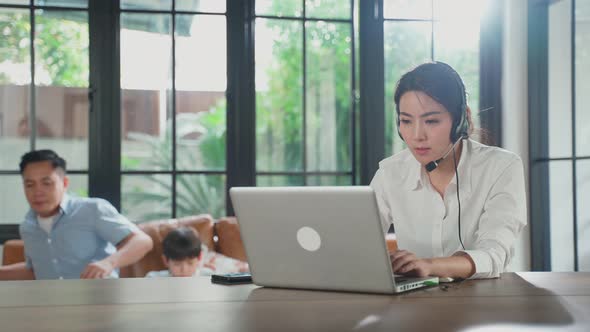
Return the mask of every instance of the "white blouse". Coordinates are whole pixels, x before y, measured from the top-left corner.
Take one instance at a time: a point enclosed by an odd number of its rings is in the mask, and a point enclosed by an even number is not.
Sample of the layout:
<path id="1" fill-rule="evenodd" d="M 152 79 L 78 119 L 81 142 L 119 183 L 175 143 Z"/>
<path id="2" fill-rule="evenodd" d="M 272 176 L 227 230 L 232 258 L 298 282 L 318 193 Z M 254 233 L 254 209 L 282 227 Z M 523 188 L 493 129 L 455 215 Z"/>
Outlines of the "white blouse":
<path id="1" fill-rule="evenodd" d="M 421 258 L 440 257 L 448 257 L 457 252 L 465 252 L 474 260 L 476 272 L 471 278 L 490 278 L 497 277 L 505 270 L 514 254 L 514 245 L 516 240 L 527 221 L 526 199 L 524 173 L 521 159 L 515 154 L 499 148 L 487 146 L 471 140 L 464 140 L 458 167 L 459 183 L 459 191 L 461 203 L 461 237 L 466 250 L 461 247 L 458 232 L 458 205 L 456 193 L 456 181 L 455 176 L 445 190 L 444 200 L 431 184 L 425 170 L 407 149 L 381 161 L 371 184 L 376 194 L 384 231 L 385 233 L 393 222 L 399 248 L 412 252 Z"/>

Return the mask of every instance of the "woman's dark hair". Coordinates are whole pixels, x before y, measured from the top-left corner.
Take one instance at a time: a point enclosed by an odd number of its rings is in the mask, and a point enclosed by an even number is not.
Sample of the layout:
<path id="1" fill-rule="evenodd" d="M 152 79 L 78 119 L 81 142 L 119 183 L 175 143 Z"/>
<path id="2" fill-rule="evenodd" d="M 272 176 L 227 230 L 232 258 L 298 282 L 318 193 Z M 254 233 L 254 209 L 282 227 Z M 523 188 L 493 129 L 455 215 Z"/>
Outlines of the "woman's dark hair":
<path id="1" fill-rule="evenodd" d="M 43 150 L 37 150 L 26 153 L 21 157 L 21 161 L 19 165 L 20 169 L 20 174 L 22 175 L 27 165 L 31 163 L 46 161 L 49 161 L 54 169 L 60 169 L 65 175 L 66 171 L 66 161 L 62 158 L 55 152 L 53 150 L 45 149 Z"/>
<path id="2" fill-rule="evenodd" d="M 451 114 L 453 121 L 453 125 L 451 131 L 451 141 L 455 141 L 462 137 L 467 137 L 471 126 L 470 121 L 467 117 L 466 90 L 463 82 L 460 76 L 452 67 L 445 63 L 441 62 L 429 62 L 418 66 L 403 75 L 398 82 L 395 90 L 394 99 L 396 107 L 398 130 L 399 128 L 400 102 L 401 97 L 407 92 L 412 91 L 421 91 L 445 107 Z"/>
<path id="3" fill-rule="evenodd" d="M 173 230 L 167 234 L 162 243 L 164 256 L 170 260 L 181 260 L 198 257 L 201 252 L 201 242 L 196 231 L 194 229 L 186 227 L 180 227 Z"/>

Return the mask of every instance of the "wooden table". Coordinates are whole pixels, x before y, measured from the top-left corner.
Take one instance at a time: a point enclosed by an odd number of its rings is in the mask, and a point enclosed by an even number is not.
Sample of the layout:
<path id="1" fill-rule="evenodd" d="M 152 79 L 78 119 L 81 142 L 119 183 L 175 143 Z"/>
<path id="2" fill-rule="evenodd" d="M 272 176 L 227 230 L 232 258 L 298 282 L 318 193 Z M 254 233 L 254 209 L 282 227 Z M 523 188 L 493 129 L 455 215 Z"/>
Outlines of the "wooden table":
<path id="1" fill-rule="evenodd" d="M 279 331 L 465 331 L 470 332 L 505 331 L 590 331 L 590 273 L 527 273 L 504 273 L 500 279 L 471 281 L 448 285 L 445 289 L 436 287 L 399 295 L 378 295 L 262 288 L 254 285 L 226 286 L 211 284 L 208 278 L 121 279 L 117 280 L 27 281 L 0 282 L 0 331 Z"/>

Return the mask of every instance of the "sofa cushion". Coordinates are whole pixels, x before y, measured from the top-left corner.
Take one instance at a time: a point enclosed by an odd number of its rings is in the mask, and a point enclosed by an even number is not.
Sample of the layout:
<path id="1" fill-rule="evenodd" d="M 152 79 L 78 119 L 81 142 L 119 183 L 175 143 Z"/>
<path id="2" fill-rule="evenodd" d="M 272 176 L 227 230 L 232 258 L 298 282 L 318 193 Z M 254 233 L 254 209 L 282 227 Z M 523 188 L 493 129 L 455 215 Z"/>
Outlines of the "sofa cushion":
<path id="1" fill-rule="evenodd" d="M 244 246 L 240 234 L 239 224 L 235 217 L 226 217 L 220 219 L 215 223 L 214 230 L 216 237 L 216 251 L 226 256 L 240 260 L 247 261 Z"/>
<path id="2" fill-rule="evenodd" d="M 16 263 L 25 262 L 24 249 L 24 241 L 19 239 L 14 239 L 12 240 L 7 240 L 3 245 L 2 265 L 8 265 Z"/>
<path id="3" fill-rule="evenodd" d="M 205 214 L 175 219 L 154 221 L 138 224 L 139 228 L 151 237 L 154 245 L 152 250 L 145 255 L 141 260 L 120 270 L 120 277 L 144 277 L 149 271 L 157 271 L 166 269 L 162 260 L 162 242 L 166 235 L 172 230 L 181 226 L 194 228 L 198 233 L 202 243 L 212 250 L 214 249 L 213 232 L 213 218 L 209 215 Z"/>

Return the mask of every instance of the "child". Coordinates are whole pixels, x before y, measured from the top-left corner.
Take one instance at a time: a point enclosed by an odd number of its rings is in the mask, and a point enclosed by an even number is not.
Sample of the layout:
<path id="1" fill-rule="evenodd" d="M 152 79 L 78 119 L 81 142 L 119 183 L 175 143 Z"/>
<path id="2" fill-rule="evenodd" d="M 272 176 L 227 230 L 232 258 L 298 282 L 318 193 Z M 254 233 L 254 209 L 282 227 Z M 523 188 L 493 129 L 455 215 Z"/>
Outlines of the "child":
<path id="1" fill-rule="evenodd" d="M 202 245 L 197 233 L 194 229 L 186 227 L 179 227 L 167 234 L 162 243 L 163 249 L 162 259 L 168 270 L 149 272 L 145 277 L 179 277 L 208 276 L 214 273 L 221 273 L 244 272 L 248 272 L 248 264 L 244 262 L 230 258 L 214 252 L 209 252 L 206 246 Z"/>
<path id="2" fill-rule="evenodd" d="M 199 275 L 198 271 L 202 254 L 201 242 L 195 230 L 187 227 L 181 227 L 173 230 L 167 234 L 162 243 L 163 249 L 163 253 L 162 257 L 164 264 L 169 270 L 157 271 L 151 271 L 145 277 L 190 277 L 195 275 Z"/>

